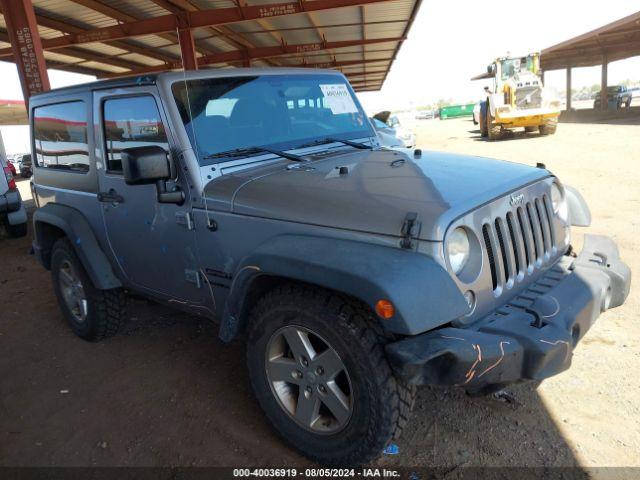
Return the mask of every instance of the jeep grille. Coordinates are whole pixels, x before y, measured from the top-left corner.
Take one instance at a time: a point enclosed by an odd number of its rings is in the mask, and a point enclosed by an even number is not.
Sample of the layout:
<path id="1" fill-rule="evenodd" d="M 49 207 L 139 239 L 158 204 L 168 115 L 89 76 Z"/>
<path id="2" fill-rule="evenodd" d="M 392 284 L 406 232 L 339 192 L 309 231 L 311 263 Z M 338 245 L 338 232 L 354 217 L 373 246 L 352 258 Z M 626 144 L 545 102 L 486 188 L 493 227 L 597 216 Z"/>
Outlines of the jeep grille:
<path id="1" fill-rule="evenodd" d="M 492 222 L 484 224 L 482 229 L 484 245 L 486 249 L 491 274 L 493 290 L 497 295 L 501 293 L 506 284 L 515 282 L 517 278 L 521 279 L 546 265 L 552 258 L 557 251 L 552 220 L 553 214 L 548 196 L 545 194 L 526 202 L 499 216 Z"/>

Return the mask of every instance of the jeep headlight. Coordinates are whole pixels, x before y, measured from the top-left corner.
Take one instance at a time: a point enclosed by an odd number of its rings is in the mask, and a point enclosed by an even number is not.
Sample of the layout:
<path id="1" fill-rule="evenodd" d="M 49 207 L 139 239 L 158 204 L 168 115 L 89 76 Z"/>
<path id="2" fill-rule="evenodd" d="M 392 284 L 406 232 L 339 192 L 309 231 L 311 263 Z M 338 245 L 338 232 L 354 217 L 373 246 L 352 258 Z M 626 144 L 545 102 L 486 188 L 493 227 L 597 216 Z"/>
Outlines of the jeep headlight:
<path id="1" fill-rule="evenodd" d="M 553 212 L 557 215 L 564 221 L 566 221 L 568 215 L 568 210 L 565 198 L 563 193 L 557 183 L 553 183 L 551 186 L 551 190 L 550 193 Z"/>
<path id="2" fill-rule="evenodd" d="M 448 236 L 446 250 L 449 263 L 454 273 L 457 275 L 461 272 L 469 260 L 470 248 L 470 242 L 469 237 L 465 229 L 461 227 L 458 227 Z"/>

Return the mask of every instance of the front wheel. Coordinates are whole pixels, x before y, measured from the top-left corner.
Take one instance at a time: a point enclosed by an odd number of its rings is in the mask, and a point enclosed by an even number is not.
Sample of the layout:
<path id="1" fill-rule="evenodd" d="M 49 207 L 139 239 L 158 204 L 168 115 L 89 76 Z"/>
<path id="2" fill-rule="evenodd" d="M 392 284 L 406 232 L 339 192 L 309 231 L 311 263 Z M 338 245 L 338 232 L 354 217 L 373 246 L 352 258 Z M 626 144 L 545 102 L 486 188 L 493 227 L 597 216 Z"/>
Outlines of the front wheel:
<path id="1" fill-rule="evenodd" d="M 247 358 L 252 387 L 266 415 L 282 438 L 310 459 L 326 465 L 354 465 L 364 463 L 378 456 L 392 438 L 399 436 L 412 407 L 415 390 L 395 377 L 384 355 L 385 338 L 377 330 L 368 309 L 357 303 L 320 289 L 297 286 L 287 286 L 273 290 L 260 300 L 251 315 L 247 349 Z"/>
<path id="2" fill-rule="evenodd" d="M 543 124 L 538 127 L 539 129 L 540 134 L 544 136 L 546 135 L 550 135 L 555 134 L 557 127 L 558 119 L 556 118 L 549 118 L 551 119 L 546 119 Z"/>

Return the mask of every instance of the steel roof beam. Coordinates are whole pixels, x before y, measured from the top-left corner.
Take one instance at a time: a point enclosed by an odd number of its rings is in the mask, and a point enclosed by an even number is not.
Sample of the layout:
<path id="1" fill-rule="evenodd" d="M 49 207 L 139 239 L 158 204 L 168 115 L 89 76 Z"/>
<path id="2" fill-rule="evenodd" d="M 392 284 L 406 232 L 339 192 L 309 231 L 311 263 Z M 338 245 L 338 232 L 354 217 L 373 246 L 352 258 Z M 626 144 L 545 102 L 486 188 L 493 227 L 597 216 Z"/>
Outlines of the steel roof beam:
<path id="1" fill-rule="evenodd" d="M 105 43 L 125 51 L 124 55 L 130 53 L 134 53 L 165 62 L 170 61 L 175 61 L 177 58 L 164 54 L 160 54 L 147 48 L 144 48 L 128 42 L 122 41 L 110 41 Z M 55 19 L 48 17 L 38 9 L 34 9 L 38 25 L 65 33 L 82 33 L 87 31 L 87 29 Z M 11 55 L 10 49 L 0 49 L 0 58 Z M 2 13 L 2 8 L 0 8 L 0 13 Z"/>
<path id="2" fill-rule="evenodd" d="M 69 0 L 75 3 L 95 11 L 120 22 L 127 23 L 142 20 L 140 17 L 134 16 L 123 12 L 103 3 L 102 1 L 94 0 Z M 161 32 L 156 35 L 172 43 L 173 44 L 180 43 L 179 38 L 175 35 L 175 28 L 171 33 L 167 32 Z M 207 54 L 212 52 L 211 50 L 203 48 L 196 48 L 202 54 Z"/>
<path id="3" fill-rule="evenodd" d="M 53 49 L 85 43 L 102 42 L 138 36 L 157 34 L 171 32 L 184 27 L 194 28 L 224 25 L 250 20 L 254 20 L 314 11 L 326 10 L 359 5 L 386 2 L 391 0 L 316 0 L 308 3 L 294 2 L 269 4 L 201 10 L 196 12 L 186 12 L 182 15 L 172 14 L 124 23 L 108 27 L 93 29 L 83 33 L 77 33 L 46 40 L 42 43 L 45 49 Z"/>
<path id="4" fill-rule="evenodd" d="M 239 49 L 245 49 L 248 47 L 256 47 L 253 43 L 242 35 L 234 31 L 230 27 L 224 26 L 219 26 L 217 27 L 209 27 L 213 33 L 212 37 L 203 38 L 198 40 L 206 40 L 210 38 L 221 38 L 229 45 Z M 188 0 L 150 0 L 154 3 L 164 9 L 172 13 L 181 15 L 185 12 L 195 12 L 200 11 L 199 7 Z"/>
<path id="5" fill-rule="evenodd" d="M 105 71 L 83 66 L 81 62 L 75 63 L 65 63 L 45 58 L 47 68 L 52 69 L 62 70 L 94 76 L 102 75 Z M 0 30 L 0 41 L 11 43 L 9 36 L 5 30 Z M 14 60 L 12 55 L 2 59 L 4 61 L 8 61 L 13 62 Z M 104 63 L 104 59 L 99 61 Z M 74 56 L 78 56 L 74 54 Z"/>
<path id="6" fill-rule="evenodd" d="M 388 58 L 384 59 L 370 59 L 364 60 L 342 61 L 337 61 L 313 63 L 302 62 L 297 65 L 290 65 L 295 66 L 310 68 L 328 69 L 361 65 L 384 62 L 385 63 L 392 61 L 392 58 Z"/>
<path id="7" fill-rule="evenodd" d="M 248 49 L 246 53 L 252 59 L 266 58 L 284 55 L 299 54 L 337 49 L 349 47 L 401 41 L 403 37 L 394 37 L 390 38 L 329 42 L 324 42 L 301 44 L 283 44 L 278 46 L 268 47 L 259 47 Z M 201 57 L 198 62 L 203 65 L 232 61 L 242 60 L 243 52 L 235 51 L 237 52 L 227 52 Z"/>
<path id="8" fill-rule="evenodd" d="M 303 55 L 305 59 L 309 59 L 314 57 L 323 56 L 328 56 L 327 52 L 322 50 L 315 52 L 305 52 Z M 354 55 L 361 55 L 363 51 L 359 50 L 349 50 L 347 51 L 334 52 L 333 56 Z M 367 50 L 367 54 L 381 53 L 385 53 L 394 52 L 396 49 L 375 49 L 373 50 Z M 282 59 L 287 59 L 296 60 L 300 59 L 300 54 L 294 54 L 292 55 L 279 57 Z"/>
<path id="9" fill-rule="evenodd" d="M 318 25 L 318 28 L 325 30 L 335 28 L 355 27 L 379 25 L 398 23 L 407 23 L 409 20 L 386 20 L 384 21 L 373 21 L 364 23 L 360 22 L 344 23 L 340 24 Z M 268 30 L 248 30 L 243 32 L 243 34 L 266 34 L 272 32 L 301 31 L 299 30 L 313 30 L 316 28 L 312 26 L 302 26 L 298 27 L 273 28 Z"/>
<path id="10" fill-rule="evenodd" d="M 385 68 L 382 70 L 372 70 L 353 72 L 343 72 L 344 74 L 350 78 L 366 76 L 381 75 L 385 74 L 386 72 Z"/>
<path id="11" fill-rule="evenodd" d="M 308 52 L 326 51 L 353 46 L 380 43 L 396 42 L 402 39 L 398 37 L 390 38 L 317 43 L 305 44 L 296 44 L 290 45 L 286 44 L 270 47 L 259 47 L 247 49 L 246 51 L 237 51 L 223 52 L 198 58 L 198 66 L 201 67 L 218 63 L 241 62 L 247 59 L 254 60 L 274 57 L 291 54 L 302 54 Z M 166 66 L 161 66 L 144 68 L 118 74 L 108 74 L 104 76 L 110 77 L 128 75 L 141 75 L 171 69 L 177 69 L 182 68 L 181 62 L 175 62 Z M 387 60 L 368 60 L 364 63 L 386 61 Z M 339 64 L 350 64 L 347 62 L 337 62 Z M 363 62 L 358 60 L 356 64 L 360 64 Z"/>

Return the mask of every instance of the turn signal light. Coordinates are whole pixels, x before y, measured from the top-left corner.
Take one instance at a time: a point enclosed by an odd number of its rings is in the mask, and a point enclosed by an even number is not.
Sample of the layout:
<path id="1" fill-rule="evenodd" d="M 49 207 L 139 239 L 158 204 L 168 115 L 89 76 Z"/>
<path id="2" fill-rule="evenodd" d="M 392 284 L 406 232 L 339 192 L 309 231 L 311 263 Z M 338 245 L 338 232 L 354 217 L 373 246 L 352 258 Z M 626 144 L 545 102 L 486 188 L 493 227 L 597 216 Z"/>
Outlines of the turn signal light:
<path id="1" fill-rule="evenodd" d="M 389 319 L 393 317 L 395 313 L 395 308 L 393 304 L 388 300 L 382 299 L 377 302 L 375 306 L 375 310 L 377 315 L 384 319 Z"/>

